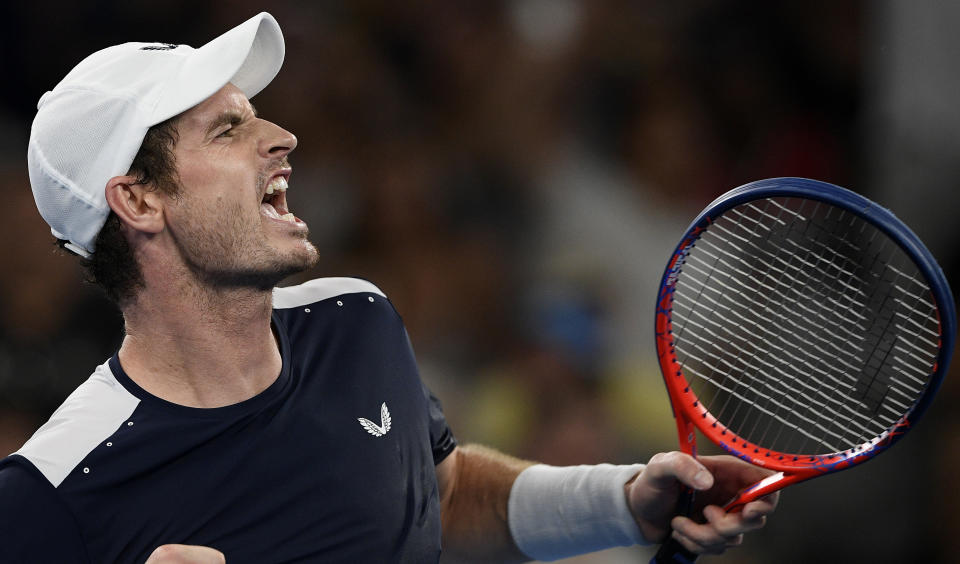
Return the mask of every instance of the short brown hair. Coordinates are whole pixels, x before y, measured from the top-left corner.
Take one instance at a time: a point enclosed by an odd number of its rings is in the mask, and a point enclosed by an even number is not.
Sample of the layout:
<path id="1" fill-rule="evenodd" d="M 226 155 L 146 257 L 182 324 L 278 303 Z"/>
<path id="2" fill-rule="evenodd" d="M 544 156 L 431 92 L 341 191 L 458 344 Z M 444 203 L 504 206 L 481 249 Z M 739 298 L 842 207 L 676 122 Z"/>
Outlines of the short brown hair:
<path id="1" fill-rule="evenodd" d="M 121 307 L 135 296 L 138 289 L 143 287 L 144 281 L 141 269 L 123 232 L 120 218 L 111 211 L 95 242 L 95 251 L 90 258 L 80 259 L 87 274 L 88 281 L 99 285 L 111 300 Z M 170 196 L 178 196 L 180 189 L 173 148 L 178 140 L 177 125 L 178 115 L 174 117 L 153 126 L 148 130 L 127 174 L 137 177 L 137 184 L 148 185 Z M 60 241 L 61 247 L 66 241 Z"/>

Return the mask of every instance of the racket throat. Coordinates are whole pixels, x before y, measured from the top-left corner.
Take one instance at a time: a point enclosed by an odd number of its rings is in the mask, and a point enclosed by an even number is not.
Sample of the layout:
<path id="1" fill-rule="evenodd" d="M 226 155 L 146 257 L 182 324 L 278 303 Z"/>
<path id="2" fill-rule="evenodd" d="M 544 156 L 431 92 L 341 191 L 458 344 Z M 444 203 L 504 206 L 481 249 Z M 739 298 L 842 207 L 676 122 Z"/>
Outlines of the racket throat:
<path id="1" fill-rule="evenodd" d="M 795 474 L 786 474 L 783 472 L 777 472 L 750 486 L 741 491 L 729 502 L 723 508 L 728 512 L 740 512 L 746 504 L 773 493 L 785 487 L 808 479 L 813 476 L 806 476 Z"/>

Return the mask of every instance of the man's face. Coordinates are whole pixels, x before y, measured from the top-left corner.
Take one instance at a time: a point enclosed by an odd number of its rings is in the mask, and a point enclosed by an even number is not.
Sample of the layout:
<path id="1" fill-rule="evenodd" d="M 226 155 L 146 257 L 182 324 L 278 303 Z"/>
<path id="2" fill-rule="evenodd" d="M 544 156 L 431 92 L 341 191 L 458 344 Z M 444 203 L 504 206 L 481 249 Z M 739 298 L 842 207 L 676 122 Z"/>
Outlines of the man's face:
<path id="1" fill-rule="evenodd" d="M 177 124 L 179 139 L 174 149 L 181 190 L 180 196 L 171 199 L 165 211 L 168 229 L 185 262 L 201 281 L 217 286 L 271 288 L 286 276 L 312 267 L 318 261 L 318 252 L 307 239 L 307 224 L 288 213 L 285 190 L 291 170 L 286 158 L 298 143 L 293 135 L 273 123 L 257 118 L 248 98 L 235 85 L 227 84 L 211 97 L 183 114 Z"/>

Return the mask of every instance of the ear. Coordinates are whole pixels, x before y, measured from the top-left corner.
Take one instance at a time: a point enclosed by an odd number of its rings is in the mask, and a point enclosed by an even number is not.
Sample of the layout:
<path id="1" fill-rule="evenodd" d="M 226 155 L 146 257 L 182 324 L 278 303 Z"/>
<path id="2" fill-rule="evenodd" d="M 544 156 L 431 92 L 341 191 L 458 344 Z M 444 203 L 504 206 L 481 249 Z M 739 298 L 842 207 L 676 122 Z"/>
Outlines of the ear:
<path id="1" fill-rule="evenodd" d="M 162 193 L 142 183 L 138 183 L 135 176 L 124 175 L 111 178 L 107 183 L 105 189 L 105 194 L 108 205 L 124 224 L 137 231 L 154 234 L 158 233 L 164 229 L 164 218 L 163 214 L 164 204 Z"/>

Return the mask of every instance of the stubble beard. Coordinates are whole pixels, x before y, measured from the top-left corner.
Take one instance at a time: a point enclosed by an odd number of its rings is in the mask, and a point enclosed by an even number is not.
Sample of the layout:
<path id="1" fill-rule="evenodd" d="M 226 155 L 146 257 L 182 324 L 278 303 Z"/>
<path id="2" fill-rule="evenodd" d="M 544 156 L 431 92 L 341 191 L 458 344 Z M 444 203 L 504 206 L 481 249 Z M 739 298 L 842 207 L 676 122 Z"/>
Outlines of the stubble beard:
<path id="1" fill-rule="evenodd" d="M 217 210 L 217 216 L 222 220 L 213 224 L 199 220 L 196 216 L 191 217 L 184 236 L 174 238 L 186 265 L 201 284 L 211 288 L 228 289 L 250 289 L 262 291 L 272 290 L 278 283 L 289 276 L 309 269 L 316 265 L 319 260 L 317 249 L 307 240 L 307 232 L 297 234 L 304 242 L 295 249 L 285 253 L 268 245 L 261 231 L 244 224 L 242 209 L 239 203 L 232 203 L 229 210 L 222 207 Z"/>

